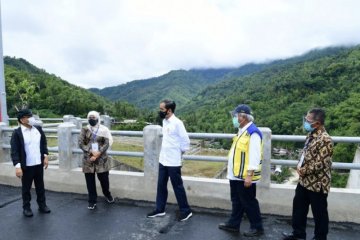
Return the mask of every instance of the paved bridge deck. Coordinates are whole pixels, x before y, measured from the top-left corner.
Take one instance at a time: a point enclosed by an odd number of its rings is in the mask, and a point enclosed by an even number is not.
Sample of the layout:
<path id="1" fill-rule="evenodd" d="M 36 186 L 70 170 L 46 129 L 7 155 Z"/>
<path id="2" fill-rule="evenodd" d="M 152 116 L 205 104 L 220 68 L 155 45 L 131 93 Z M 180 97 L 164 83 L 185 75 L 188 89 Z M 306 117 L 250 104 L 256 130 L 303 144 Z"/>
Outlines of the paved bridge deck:
<path id="1" fill-rule="evenodd" d="M 198 208 L 194 208 L 194 216 L 186 222 L 177 222 L 175 218 L 176 206 L 172 205 L 168 206 L 167 216 L 148 220 L 145 215 L 152 210 L 153 203 L 133 201 L 116 198 L 116 204 L 108 205 L 103 198 L 99 198 L 98 207 L 94 212 L 87 209 L 87 196 L 80 194 L 64 193 L 47 191 L 47 202 L 52 211 L 50 214 L 40 214 L 37 210 L 35 190 L 32 190 L 32 209 L 35 215 L 31 218 L 25 218 L 22 214 L 21 188 L 0 185 L 0 240 L 12 239 L 21 240 L 29 239 L 44 240 L 53 240 L 113 239 L 136 240 L 170 239 L 174 240 L 181 239 L 227 240 L 238 239 L 255 239 L 244 237 L 240 234 L 231 234 L 218 229 L 217 225 L 227 219 L 228 211 L 220 211 Z M 281 239 L 281 232 L 291 230 L 289 217 L 263 215 L 264 221 L 265 235 L 257 239 Z M 360 225 L 351 223 L 339 223 L 331 222 L 329 235 L 328 239 L 341 240 L 360 239 Z M 311 219 L 308 224 L 308 238 L 312 237 L 313 223 Z M 242 232 L 248 229 L 249 224 L 246 218 L 241 227 Z"/>

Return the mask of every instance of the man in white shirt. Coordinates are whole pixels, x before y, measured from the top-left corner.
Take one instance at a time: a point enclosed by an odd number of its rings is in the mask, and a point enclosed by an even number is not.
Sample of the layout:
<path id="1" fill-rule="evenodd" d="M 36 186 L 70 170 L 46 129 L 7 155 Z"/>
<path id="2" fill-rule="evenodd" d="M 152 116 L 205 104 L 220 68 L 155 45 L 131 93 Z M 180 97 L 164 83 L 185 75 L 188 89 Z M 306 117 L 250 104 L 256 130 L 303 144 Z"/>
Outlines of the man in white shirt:
<path id="1" fill-rule="evenodd" d="M 163 135 L 162 144 L 159 160 L 159 170 L 157 191 L 156 204 L 155 210 L 146 216 L 150 218 L 166 215 L 165 210 L 168 195 L 167 184 L 169 177 L 172 184 L 175 195 L 179 206 L 180 212 L 178 220 L 181 221 L 185 221 L 192 216 L 192 212 L 187 200 L 187 198 L 181 175 L 182 156 L 189 148 L 190 144 L 190 140 L 182 121 L 176 117 L 174 113 L 176 106 L 175 102 L 170 100 L 163 100 L 160 104 L 160 110 L 159 115 L 163 120 L 163 127 L 162 131 Z"/>
<path id="2" fill-rule="evenodd" d="M 260 210 L 258 201 L 256 198 L 256 183 L 260 180 L 261 176 L 262 144 L 262 134 L 253 122 L 254 119 L 249 106 L 242 104 L 237 106 L 233 112 L 233 123 L 235 128 L 239 128 L 239 132 L 233 139 L 233 143 L 229 152 L 228 159 L 228 170 L 227 177 L 230 182 L 230 187 L 232 206 L 232 212 L 228 221 L 224 223 L 219 224 L 220 229 L 233 232 L 239 232 L 241 220 L 245 212 L 250 222 L 250 227 L 249 231 L 245 232 L 244 236 L 249 237 L 260 236 L 264 233 Z"/>
<path id="3" fill-rule="evenodd" d="M 32 217 L 33 213 L 30 206 L 31 196 L 30 190 L 33 182 L 34 182 L 37 196 L 37 201 L 40 213 L 50 213 L 51 211 L 46 204 L 44 183 L 43 176 L 43 168 L 48 168 L 48 153 L 46 137 L 41 127 L 39 126 L 33 126 L 36 122 L 32 115 L 32 112 L 28 109 L 23 109 L 18 112 L 17 117 L 20 127 L 14 130 L 11 139 L 11 158 L 16 169 L 15 173 L 17 177 L 21 179 L 22 183 L 23 215 L 27 217 Z"/>

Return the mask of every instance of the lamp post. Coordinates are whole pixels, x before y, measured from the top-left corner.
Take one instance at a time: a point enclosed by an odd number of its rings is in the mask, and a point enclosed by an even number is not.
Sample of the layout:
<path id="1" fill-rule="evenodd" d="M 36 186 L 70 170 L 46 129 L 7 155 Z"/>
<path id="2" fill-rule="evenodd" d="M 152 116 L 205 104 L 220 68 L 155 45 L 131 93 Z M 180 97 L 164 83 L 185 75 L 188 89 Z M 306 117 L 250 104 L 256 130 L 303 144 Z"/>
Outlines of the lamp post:
<path id="1" fill-rule="evenodd" d="M 0 3 L 0 58 L 1 56 L 0 63 L 0 122 L 3 122 L 7 124 L 8 125 L 7 105 L 6 100 L 6 90 L 5 86 L 4 67 L 4 61 L 2 43 L 2 37 L 1 10 L 1 1 Z"/>

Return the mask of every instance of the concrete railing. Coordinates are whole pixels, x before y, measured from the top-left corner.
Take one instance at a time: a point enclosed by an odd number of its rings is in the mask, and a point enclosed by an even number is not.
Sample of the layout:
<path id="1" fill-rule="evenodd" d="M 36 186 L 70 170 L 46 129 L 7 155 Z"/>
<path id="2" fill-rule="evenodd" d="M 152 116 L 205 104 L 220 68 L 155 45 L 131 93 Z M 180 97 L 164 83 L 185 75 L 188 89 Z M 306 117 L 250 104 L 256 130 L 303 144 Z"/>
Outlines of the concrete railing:
<path id="1" fill-rule="evenodd" d="M 133 152 L 109 151 L 110 155 L 144 157 L 144 172 L 130 172 L 111 170 L 110 178 L 111 190 L 116 197 L 138 200 L 155 201 L 158 170 L 158 159 L 161 146 L 161 126 L 149 125 L 142 132 L 122 131 L 112 131 L 112 135 L 125 136 L 143 136 L 144 152 Z M 85 179 L 81 170 L 78 166 L 81 158 L 81 151 L 77 146 L 77 138 L 80 131 L 78 125 L 71 122 L 60 123 L 57 129 L 43 129 L 47 133 L 56 133 L 58 137 L 58 147 L 48 149 L 53 152 L 59 152 L 59 166 L 50 166 L 45 172 L 45 184 L 47 189 L 55 191 L 86 193 Z M 272 137 L 270 128 L 260 128 L 264 137 L 264 156 L 262 178 L 258 186 L 257 195 L 261 205 L 261 209 L 263 213 L 282 215 L 291 215 L 292 209 L 292 202 L 295 186 L 290 185 L 274 184 L 270 183 L 271 145 Z M 188 196 L 190 205 L 211 208 L 230 209 L 231 205 L 228 180 L 222 179 L 214 179 L 183 176 L 184 183 Z M 360 189 L 342 189 L 332 188 L 328 198 L 330 219 L 334 221 L 344 221 L 360 223 L 360 209 L 357 205 L 360 201 Z M 14 168 L 10 160 L 9 152 L 10 148 L 9 137 L 13 129 L 0 124 L 0 183 L 5 184 L 19 186 L 21 182 L 15 176 Z M 191 139 L 212 138 L 232 138 L 234 134 L 215 134 L 189 133 Z M 190 155 L 185 155 L 184 160 L 197 160 L 226 161 L 225 157 L 218 157 Z M 169 194 L 169 201 L 175 203 L 176 201 L 174 194 Z M 168 191 L 172 192 L 171 186 Z"/>

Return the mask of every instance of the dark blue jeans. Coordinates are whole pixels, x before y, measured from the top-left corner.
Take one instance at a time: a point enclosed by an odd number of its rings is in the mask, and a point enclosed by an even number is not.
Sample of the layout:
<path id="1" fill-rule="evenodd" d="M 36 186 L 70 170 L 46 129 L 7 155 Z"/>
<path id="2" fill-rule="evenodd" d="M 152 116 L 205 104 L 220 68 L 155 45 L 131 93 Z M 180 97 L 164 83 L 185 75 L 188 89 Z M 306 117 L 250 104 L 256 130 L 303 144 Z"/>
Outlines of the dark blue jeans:
<path id="1" fill-rule="evenodd" d="M 250 228 L 252 229 L 263 230 L 261 215 L 258 201 L 256 198 L 256 185 L 254 182 L 248 189 L 244 185 L 244 181 L 230 180 L 230 186 L 232 206 L 232 211 L 231 216 L 228 222 L 228 224 L 234 227 L 239 228 L 244 212 L 245 212 L 250 222 Z"/>
<path id="2" fill-rule="evenodd" d="M 156 205 L 156 210 L 160 212 L 164 212 L 167 200 L 168 194 L 167 185 L 169 177 L 172 184 L 175 195 L 179 206 L 180 212 L 185 214 L 190 212 L 191 210 L 188 204 L 186 193 L 184 188 L 182 179 L 181 174 L 181 166 L 173 167 L 164 166 L 159 162 L 159 170 L 157 190 Z"/>
<path id="3" fill-rule="evenodd" d="M 314 219 L 315 225 L 314 236 L 315 234 L 316 239 L 327 240 L 329 217 L 328 218 L 327 201 L 327 196 L 329 195 L 322 192 L 313 192 L 298 184 L 295 192 L 295 196 L 293 200 L 293 207 L 292 220 L 293 234 L 300 238 L 306 238 L 306 233 L 307 217 L 309 209 L 309 204 L 311 207 Z"/>

